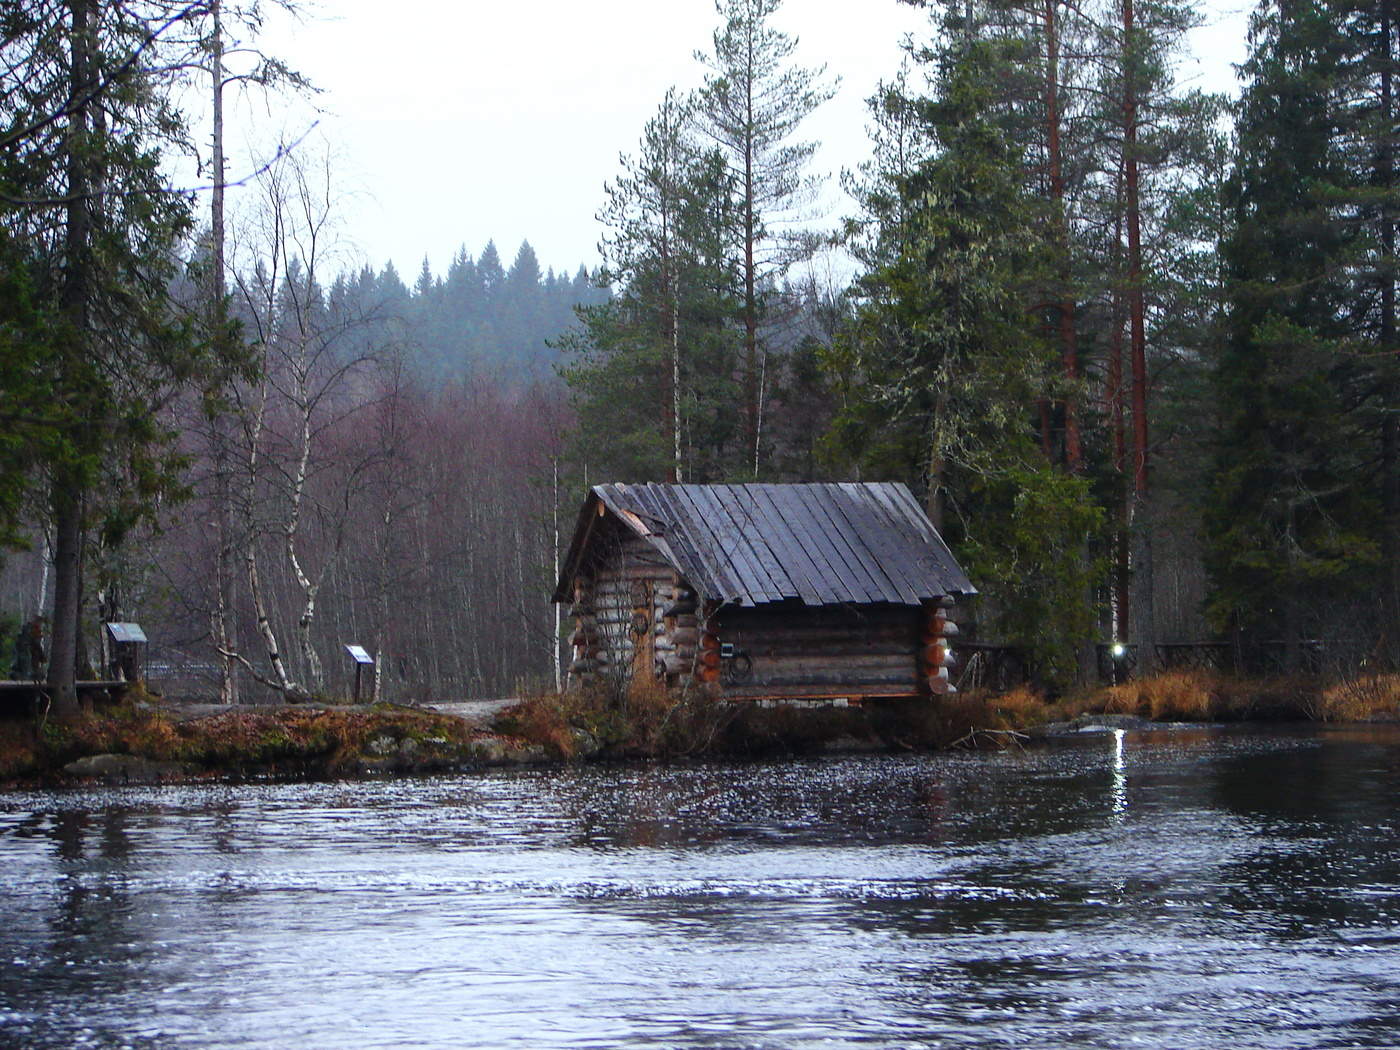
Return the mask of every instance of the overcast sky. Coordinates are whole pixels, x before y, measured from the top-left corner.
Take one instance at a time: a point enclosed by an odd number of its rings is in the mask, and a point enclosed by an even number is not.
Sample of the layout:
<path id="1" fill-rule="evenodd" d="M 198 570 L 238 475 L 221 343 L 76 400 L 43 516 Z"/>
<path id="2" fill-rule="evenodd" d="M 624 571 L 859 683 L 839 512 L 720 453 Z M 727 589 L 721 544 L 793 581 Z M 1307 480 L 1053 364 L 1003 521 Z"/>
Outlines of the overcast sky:
<path id="1" fill-rule="evenodd" d="M 668 87 L 697 87 L 703 73 L 692 52 L 708 46 L 717 18 L 712 0 L 534 0 L 528 3 L 479 0 L 322 0 L 299 25 L 272 24 L 263 47 L 310 77 L 321 90 L 315 115 L 295 104 L 239 109 L 230 140 L 264 144 L 276 131 L 295 137 L 319 121 L 302 148 L 331 150 L 342 196 L 342 229 L 358 257 L 378 268 L 391 259 L 410 283 L 425 255 L 439 274 L 461 244 L 474 255 L 494 237 L 508 266 L 522 237 L 531 241 L 543 265 L 568 270 L 597 262 L 595 215 L 621 152 L 634 150 L 643 125 Z M 866 156 L 864 98 L 899 66 L 901 41 L 908 33 L 927 35 L 927 13 L 890 0 L 787 0 L 775 24 L 799 38 L 798 61 L 841 77 L 840 91 L 804 126 L 804 136 L 822 144 L 813 170 L 834 173 L 857 164 Z M 1243 6 L 1211 0 L 1209 23 L 1192 39 L 1196 60 L 1187 72 L 1203 88 L 1234 91 L 1232 64 L 1243 59 Z"/>

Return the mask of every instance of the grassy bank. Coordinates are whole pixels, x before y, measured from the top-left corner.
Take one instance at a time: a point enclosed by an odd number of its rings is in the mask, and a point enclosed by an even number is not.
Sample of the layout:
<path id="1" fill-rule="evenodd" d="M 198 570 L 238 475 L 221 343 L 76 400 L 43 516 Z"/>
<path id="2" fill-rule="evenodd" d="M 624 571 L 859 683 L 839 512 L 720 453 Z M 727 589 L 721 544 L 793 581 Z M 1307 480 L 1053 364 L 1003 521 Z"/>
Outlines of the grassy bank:
<path id="1" fill-rule="evenodd" d="M 1173 672 L 1051 700 L 1024 686 L 1005 693 L 976 692 L 933 700 L 881 701 L 850 707 L 724 703 L 695 692 L 669 692 L 650 687 L 634 688 L 621 697 L 591 691 L 533 696 L 497 716 L 496 728 L 544 748 L 551 757 L 670 758 L 701 755 L 797 754 L 836 749 L 898 749 L 931 750 L 953 747 L 1007 746 L 1037 729 L 1103 715 L 1130 716 L 1156 722 L 1289 721 L 1335 722 L 1400 719 L 1400 675 L 1362 676 L 1339 682 L 1308 677 L 1244 680 L 1203 672 Z"/>
<path id="2" fill-rule="evenodd" d="M 684 693 L 640 686 L 621 696 L 589 691 L 533 696 L 499 713 L 489 730 L 448 715 L 389 705 L 366 707 L 273 707 L 235 710 L 183 721 L 161 705 L 139 697 L 70 722 L 0 721 L 0 783 L 69 783 L 95 779 L 111 783 L 263 776 L 321 778 L 379 773 L 415 773 L 544 760 L 788 755 L 838 750 L 934 750 L 953 747 L 1014 747 L 1026 733 L 1109 715 L 1156 721 L 1400 721 L 1400 675 L 1359 676 L 1343 681 L 1301 677 L 1246 681 L 1203 672 L 1174 672 L 1052 700 L 1023 687 L 1002 694 L 972 693 L 933 700 L 890 700 L 855 706 L 725 703 L 693 690 Z"/>
<path id="3" fill-rule="evenodd" d="M 210 777 L 322 777 L 379 772 L 419 772 L 543 756 L 524 742 L 486 733 L 459 718 L 389 705 L 369 707 L 271 707 L 264 710 L 237 710 L 183 722 L 160 706 L 137 698 L 67 722 L 18 720 L 0 722 L 0 782 L 56 782 L 88 779 L 148 781 Z"/>
<path id="4" fill-rule="evenodd" d="M 1400 675 L 1359 675 L 1341 680 L 1301 675 L 1262 679 L 1241 679 L 1204 671 L 1169 672 L 1107 688 L 1102 688 L 1046 706 L 1050 721 L 1089 713 L 1128 714 L 1154 721 L 1307 721 L 1316 722 L 1389 721 L 1400 717 Z"/>
<path id="5" fill-rule="evenodd" d="M 754 756 L 809 753 L 830 750 L 894 749 L 935 750 L 953 746 L 991 743 L 1008 737 L 1025 722 L 1020 710 L 981 696 L 955 696 L 937 700 L 890 700 L 861 705 L 731 703 L 712 699 L 700 691 L 666 691 L 647 685 L 617 697 L 598 690 L 536 695 L 498 714 L 495 728 L 544 747 L 552 757 L 673 758 L 692 756 Z"/>

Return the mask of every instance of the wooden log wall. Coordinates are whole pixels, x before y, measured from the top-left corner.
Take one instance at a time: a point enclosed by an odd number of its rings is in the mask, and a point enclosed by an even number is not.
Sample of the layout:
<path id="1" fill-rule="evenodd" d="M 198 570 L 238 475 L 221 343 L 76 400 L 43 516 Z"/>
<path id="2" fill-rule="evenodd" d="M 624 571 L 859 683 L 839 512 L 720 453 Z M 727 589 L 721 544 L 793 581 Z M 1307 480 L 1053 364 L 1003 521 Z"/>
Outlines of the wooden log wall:
<path id="1" fill-rule="evenodd" d="M 927 692 L 920 660 L 925 616 L 922 609 L 907 606 L 879 605 L 812 608 L 797 602 L 783 602 L 752 609 L 725 608 L 713 618 L 712 649 L 715 655 L 713 680 L 719 681 L 724 696 L 753 697 L 919 695 Z M 719 645 L 732 644 L 740 655 L 726 665 L 719 657 Z"/>
<path id="2" fill-rule="evenodd" d="M 646 674 L 674 681 L 693 670 L 699 637 L 696 613 L 697 598 L 653 547 L 616 521 L 604 518 L 593 541 L 594 559 L 578 573 L 575 584 L 573 650 L 569 679 L 575 684 L 595 676 L 608 676 L 622 683 Z"/>

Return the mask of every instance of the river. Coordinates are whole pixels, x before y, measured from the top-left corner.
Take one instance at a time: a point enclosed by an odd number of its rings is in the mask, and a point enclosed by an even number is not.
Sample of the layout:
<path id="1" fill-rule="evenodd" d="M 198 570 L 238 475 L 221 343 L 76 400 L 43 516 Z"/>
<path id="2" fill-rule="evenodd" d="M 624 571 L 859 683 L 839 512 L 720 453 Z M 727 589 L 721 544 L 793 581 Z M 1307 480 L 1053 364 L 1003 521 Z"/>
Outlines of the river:
<path id="1" fill-rule="evenodd" d="M 33 1048 L 668 1047 L 1029 1047 L 1293 1048 L 1400 1047 L 1400 727 L 1259 730 L 1193 728 L 1087 733 L 1012 753 L 850 756 L 779 762 L 515 770 L 436 778 L 317 784 L 208 785 L 0 795 L 0 1046 Z"/>

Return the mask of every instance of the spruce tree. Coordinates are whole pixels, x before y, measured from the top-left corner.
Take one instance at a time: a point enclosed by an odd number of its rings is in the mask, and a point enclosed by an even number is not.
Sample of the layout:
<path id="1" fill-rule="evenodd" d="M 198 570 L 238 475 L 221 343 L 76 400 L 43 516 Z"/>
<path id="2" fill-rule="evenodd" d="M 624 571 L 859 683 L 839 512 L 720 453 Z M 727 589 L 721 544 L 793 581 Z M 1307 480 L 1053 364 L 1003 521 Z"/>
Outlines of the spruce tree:
<path id="1" fill-rule="evenodd" d="M 75 676 L 80 653 L 81 582 L 84 536 L 95 527 L 113 544 L 153 511 L 158 498 L 176 492 L 177 453 L 161 412 L 174 392 L 211 374 L 228 374 L 172 308 L 169 294 L 179 244 L 190 228 L 190 201 L 166 188 L 158 150 L 181 134 L 181 123 L 168 102 L 169 83 L 158 79 L 168 65 L 160 30 L 195 10 L 154 3 L 104 5 L 91 0 L 68 0 L 63 4 L 28 11 L 6 23 L 6 62 L 0 73 L 0 93 L 11 106 L 1 219 L 6 243 L 29 276 L 22 288 L 35 308 L 31 380 L 40 386 L 46 410 L 36 464 L 24 482 L 35 488 L 36 471 L 42 478 L 54 541 L 54 599 L 48 684 L 56 715 L 76 712 Z"/>
<path id="2" fill-rule="evenodd" d="M 1264 5 L 1254 18 L 1237 132 L 1238 157 L 1229 190 L 1237 226 L 1226 247 L 1230 300 L 1228 339 L 1217 370 L 1220 436 L 1208 521 L 1211 616 L 1250 648 L 1282 640 L 1288 668 L 1301 666 L 1303 641 L 1322 628 L 1336 629 L 1339 604 L 1372 588 L 1382 546 L 1378 541 L 1385 486 L 1370 484 L 1378 449 L 1366 433 L 1364 409 L 1377 387 L 1370 365 L 1392 322 L 1363 306 L 1377 303 L 1375 276 L 1394 272 L 1373 262 L 1376 242 L 1356 203 L 1373 177 L 1376 153 L 1348 140 L 1348 75 L 1364 45 L 1347 10 L 1314 0 L 1285 0 Z"/>

